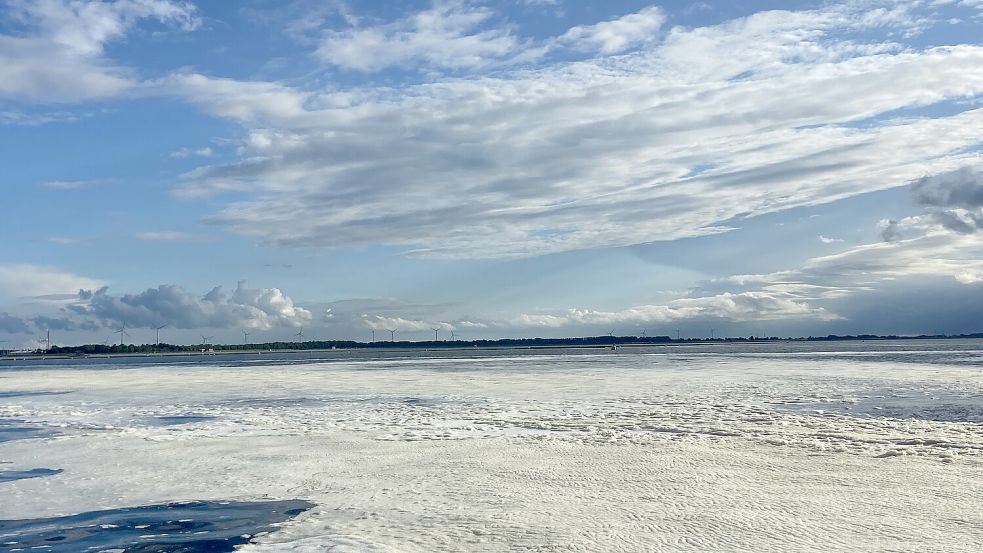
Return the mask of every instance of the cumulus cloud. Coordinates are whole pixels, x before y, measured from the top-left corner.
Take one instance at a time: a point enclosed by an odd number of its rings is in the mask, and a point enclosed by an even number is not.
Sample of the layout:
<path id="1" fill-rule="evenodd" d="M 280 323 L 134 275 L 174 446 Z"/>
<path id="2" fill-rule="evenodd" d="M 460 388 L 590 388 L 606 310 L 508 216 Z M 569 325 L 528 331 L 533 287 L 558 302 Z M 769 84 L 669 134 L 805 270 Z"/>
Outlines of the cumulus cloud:
<path id="1" fill-rule="evenodd" d="M 509 257 L 692 237 L 727 231 L 741 218 L 826 202 L 896 186 L 964 165 L 978 141 L 983 112 L 969 104 L 952 116 L 895 118 L 896 110 L 977 97 L 983 92 L 983 47 L 961 45 L 921 49 L 888 41 L 870 42 L 872 31 L 903 30 L 910 21 L 893 11 L 872 10 L 868 4 L 851 2 L 815 10 L 763 12 L 710 27 L 670 29 L 660 40 L 626 56 L 596 58 L 470 78 L 446 78 L 420 84 L 321 90 L 186 74 L 171 83 L 175 91 L 211 113 L 240 121 L 247 129 L 237 162 L 202 166 L 186 174 L 181 194 L 196 195 L 234 191 L 242 193 L 210 220 L 265 243 L 306 248 L 389 244 L 426 257 Z"/>
<path id="2" fill-rule="evenodd" d="M 89 2 L 65 0 L 6 0 L 1 7 L 5 20 L 16 32 L 12 34 L 0 34 L 0 98 L 37 102 L 70 102 L 114 96 L 133 87 L 135 82 L 132 72 L 107 60 L 104 55 L 106 45 L 125 36 L 140 20 L 151 19 L 191 30 L 198 25 L 194 7 L 191 3 L 166 0 L 124 0 Z"/>
<path id="3" fill-rule="evenodd" d="M 247 287 L 245 281 L 240 281 L 231 295 L 227 295 L 220 286 L 213 289 L 203 296 L 194 294 L 177 285 L 161 285 L 137 294 L 111 295 L 106 287 L 95 290 L 83 290 L 78 297 L 78 302 L 69 309 L 82 316 L 101 321 L 112 322 L 125 321 L 127 325 L 137 327 L 151 327 L 166 323 L 174 327 L 184 329 L 215 328 L 245 328 L 261 330 L 268 330 L 278 327 L 300 327 L 314 318 L 311 312 L 295 305 L 292 299 L 276 288 L 265 288 L 253 289 Z"/>
<path id="4" fill-rule="evenodd" d="M 912 189 L 916 201 L 925 208 L 931 220 L 945 228 L 960 233 L 973 233 L 983 229 L 983 172 L 977 167 L 967 166 L 951 172 L 924 177 L 913 184 Z"/>

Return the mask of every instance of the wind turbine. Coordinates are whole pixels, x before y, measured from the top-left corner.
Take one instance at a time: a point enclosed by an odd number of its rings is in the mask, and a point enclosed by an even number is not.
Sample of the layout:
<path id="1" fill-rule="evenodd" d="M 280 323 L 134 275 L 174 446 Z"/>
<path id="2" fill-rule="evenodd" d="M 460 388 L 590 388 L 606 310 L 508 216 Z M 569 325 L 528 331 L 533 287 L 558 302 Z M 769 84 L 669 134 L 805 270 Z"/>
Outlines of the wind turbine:
<path id="1" fill-rule="evenodd" d="M 391 333 L 391 341 L 394 342 L 394 336 L 398 329 L 392 329 L 388 331 Z"/>
<path id="2" fill-rule="evenodd" d="M 297 337 L 299 342 L 302 343 L 304 342 L 304 337 L 303 328 L 301 327 L 299 331 L 295 336 Z"/>
<path id="3" fill-rule="evenodd" d="M 677 328 L 676 330 L 677 340 L 678 342 L 680 339 L 680 329 Z"/>
<path id="4" fill-rule="evenodd" d="M 458 335 L 452 329 L 451 334 L 451 339 L 452 341 L 456 340 L 456 339 Z"/>
<path id="5" fill-rule="evenodd" d="M 202 347 L 204 348 L 209 342 L 211 340 L 215 337 L 213 336 L 209 336 L 201 335 L 202 339 Z"/>
<path id="6" fill-rule="evenodd" d="M 160 340 L 160 330 L 170 325 L 166 323 L 165 324 L 155 327 L 156 335 L 156 348 L 159 348 Z"/>
<path id="7" fill-rule="evenodd" d="M 712 327 L 710 329 L 710 337 L 712 341 L 714 339 L 714 335 L 717 329 L 716 329 Z"/>
<path id="8" fill-rule="evenodd" d="M 435 337 L 434 341 L 437 342 L 438 340 L 438 333 L 440 329 L 441 328 L 432 328 L 431 331 L 432 329 L 435 333 Z"/>
<path id="9" fill-rule="evenodd" d="M 247 332 L 244 330 L 242 330 L 242 331 L 244 338 L 244 344 L 248 345 L 249 343 L 248 339 L 251 334 L 252 333 Z"/>
<path id="10" fill-rule="evenodd" d="M 123 345 L 124 337 L 129 337 L 130 335 L 126 332 L 125 321 L 124 321 L 119 329 L 118 329 L 114 332 L 120 334 L 120 346 L 122 349 Z"/>
<path id="11" fill-rule="evenodd" d="M 372 338 L 372 339 L 373 344 L 376 340 L 375 339 L 375 330 L 373 329 L 371 330 Z"/>
<path id="12" fill-rule="evenodd" d="M 9 342 L 6 340 L 0 340 L 0 344 L 4 344 Z M 2 348 L 0 348 L 0 354 L 2 354 L 6 352 L 7 351 Z"/>

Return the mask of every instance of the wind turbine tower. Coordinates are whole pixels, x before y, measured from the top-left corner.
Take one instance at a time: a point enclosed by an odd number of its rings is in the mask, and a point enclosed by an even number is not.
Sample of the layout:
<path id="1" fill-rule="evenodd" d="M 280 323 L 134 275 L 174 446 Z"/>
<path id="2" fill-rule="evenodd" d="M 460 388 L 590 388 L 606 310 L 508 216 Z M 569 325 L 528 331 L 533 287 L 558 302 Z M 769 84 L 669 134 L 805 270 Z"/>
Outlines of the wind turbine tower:
<path id="1" fill-rule="evenodd" d="M 433 330 L 435 334 L 435 338 L 434 341 L 437 342 L 438 340 L 438 334 L 440 329 L 438 328 L 434 328 L 430 329 Z"/>
<path id="2" fill-rule="evenodd" d="M 120 347 L 122 348 L 124 344 L 124 337 L 129 337 L 129 334 L 126 332 L 125 321 L 121 325 L 121 327 L 114 332 L 120 334 Z"/>
<path id="3" fill-rule="evenodd" d="M 391 341 L 394 342 L 395 340 L 395 333 L 396 333 L 398 329 L 392 329 L 388 331 L 391 333 Z"/>
<path id="4" fill-rule="evenodd" d="M 168 326 L 170 326 L 169 325 L 165 323 L 165 324 L 155 327 L 156 335 L 156 348 L 160 349 L 159 348 L 160 342 L 160 330 Z"/>
<path id="5" fill-rule="evenodd" d="M 242 330 L 243 335 L 244 337 L 243 341 L 244 345 L 248 345 L 249 344 L 249 340 L 248 339 L 250 335 L 250 333 L 249 333 L 244 330 Z"/>

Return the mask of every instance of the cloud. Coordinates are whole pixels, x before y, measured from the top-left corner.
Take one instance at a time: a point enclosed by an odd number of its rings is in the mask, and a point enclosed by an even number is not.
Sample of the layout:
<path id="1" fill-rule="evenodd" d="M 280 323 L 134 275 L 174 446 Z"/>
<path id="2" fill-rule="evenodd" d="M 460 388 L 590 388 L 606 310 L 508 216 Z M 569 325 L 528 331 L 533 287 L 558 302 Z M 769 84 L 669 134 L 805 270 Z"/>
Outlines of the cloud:
<path id="1" fill-rule="evenodd" d="M 125 322 L 129 326 L 150 328 L 165 323 L 180 329 L 225 328 L 245 328 L 261 330 L 268 330 L 279 327 L 299 327 L 312 320 L 313 314 L 306 309 L 295 306 L 292 299 L 276 288 L 251 289 L 247 287 L 245 281 L 240 281 L 231 295 L 226 295 L 219 286 L 202 296 L 195 295 L 176 285 L 161 285 L 137 294 L 111 295 L 106 287 L 94 291 L 86 289 L 79 294 L 79 302 L 69 308 L 74 312 L 88 318 L 106 322 Z"/>
<path id="2" fill-rule="evenodd" d="M 231 79 L 216 78 L 194 73 L 180 73 L 165 78 L 156 83 L 157 90 L 161 93 L 170 93 L 189 100 L 213 115 L 229 118 L 248 123 L 271 123 L 275 121 L 290 121 L 299 122 L 309 114 L 305 111 L 304 104 L 307 100 L 307 94 L 276 83 L 239 81 Z"/>
<path id="3" fill-rule="evenodd" d="M 604 311 L 585 309 L 573 309 L 557 314 L 523 314 L 508 322 L 519 327 L 564 327 L 576 325 L 585 326 L 630 325 L 687 321 L 723 320 L 735 322 L 777 320 L 804 318 L 827 320 L 836 319 L 836 315 L 785 294 L 776 292 L 754 291 L 756 292 L 726 293 L 710 296 L 677 299 L 664 305 L 641 305 L 617 311 Z"/>
<path id="4" fill-rule="evenodd" d="M 93 331 L 98 330 L 100 327 L 91 321 L 77 321 L 67 317 L 52 317 L 40 315 L 32 318 L 31 321 L 36 329 L 40 331 L 74 331 L 78 330 Z"/>
<path id="5" fill-rule="evenodd" d="M 505 29 L 481 29 L 495 14 L 491 9 L 455 0 L 436 0 L 430 9 L 410 15 L 394 22 L 368 27 L 356 27 L 340 31 L 326 32 L 315 54 L 322 60 L 343 69 L 365 72 L 373 72 L 394 66 L 409 68 L 420 66 L 444 69 L 460 69 L 480 67 L 510 55 L 518 48 L 518 40 Z"/>
<path id="6" fill-rule="evenodd" d="M 170 242 L 194 240 L 196 236 L 185 232 L 177 231 L 147 231 L 145 232 L 140 232 L 135 235 L 136 239 L 144 241 L 155 241 Z"/>
<path id="7" fill-rule="evenodd" d="M 205 147 L 193 149 L 191 148 L 183 147 L 170 153 L 168 157 L 177 158 L 200 157 L 211 157 L 214 153 L 211 147 Z"/>
<path id="8" fill-rule="evenodd" d="M 96 180 L 54 180 L 40 183 L 40 187 L 56 190 L 74 190 L 86 188 L 100 184 L 104 181 Z"/>
<path id="9" fill-rule="evenodd" d="M 35 111 L 13 110 L 0 111 L 0 125 L 37 126 L 53 123 L 64 123 L 77 121 L 85 115 L 62 110 L 56 111 Z"/>
<path id="10" fill-rule="evenodd" d="M 0 332 L 8 334 L 23 334 L 30 333 L 31 329 L 25 320 L 11 315 L 5 312 L 0 312 Z M 7 349 L 4 347 L 0 346 L 0 349 Z"/>
<path id="11" fill-rule="evenodd" d="M 362 323 L 365 328 L 389 331 L 395 329 L 401 331 L 408 332 L 431 331 L 435 328 L 447 331 L 457 330 L 455 326 L 449 323 L 443 322 L 429 322 L 421 320 L 406 319 L 401 317 L 390 317 L 378 315 L 368 315 L 362 314 Z"/>
<path id="12" fill-rule="evenodd" d="M 90 2 L 63 0 L 9 0 L 4 3 L 6 21 L 14 34 L 0 34 L 0 99 L 11 99 L 35 103 L 44 102 L 72 102 L 116 96 L 136 85 L 132 72 L 107 60 L 104 55 L 106 45 L 125 36 L 140 20 L 151 19 L 190 30 L 198 25 L 194 7 L 191 3 L 166 0 L 125 0 Z"/>
<path id="13" fill-rule="evenodd" d="M 825 244 L 841 243 L 845 241 L 842 239 L 833 238 L 827 237 L 823 235 L 820 235 L 819 238 L 820 241 Z"/>
<path id="14" fill-rule="evenodd" d="M 967 166 L 951 172 L 924 177 L 912 184 L 912 191 L 917 202 L 927 210 L 930 219 L 947 229 L 962 233 L 973 233 L 983 228 L 983 172 L 977 167 Z"/>
<path id="15" fill-rule="evenodd" d="M 366 328 L 384 331 L 396 329 L 402 332 L 429 332 L 436 328 L 446 332 L 462 330 L 502 333 L 509 335 L 529 329 L 567 329 L 571 332 L 581 332 L 588 327 L 594 333 L 598 328 L 667 323 L 699 323 L 719 321 L 739 322 L 754 321 L 820 320 L 829 321 L 840 317 L 823 308 L 810 305 L 805 301 L 785 292 L 777 291 L 750 291 L 737 293 L 725 293 L 707 296 L 682 298 L 660 305 L 642 305 L 615 311 L 575 308 L 562 311 L 531 313 L 523 313 L 507 319 L 491 320 L 463 319 L 446 322 L 432 319 L 428 320 L 388 315 L 361 315 L 360 322 Z"/>
<path id="16" fill-rule="evenodd" d="M 620 246 L 725 232 L 747 217 L 838 200 L 858 194 L 894 187 L 965 165 L 980 139 L 983 111 L 961 101 L 983 95 L 983 47 L 963 45 L 923 48 L 892 42 L 914 19 L 853 2 L 816 10 L 764 12 L 709 27 L 674 28 L 636 52 L 465 78 L 441 78 L 420 84 L 339 89 L 294 88 L 278 83 L 242 82 L 194 74 L 171 79 L 172 90 L 215 115 L 236 120 L 247 129 L 236 161 L 202 166 L 186 174 L 178 193 L 189 196 L 236 191 L 236 198 L 209 220 L 267 244 L 296 247 L 395 246 L 420 257 L 471 258 L 526 256 L 588 248 Z M 953 114 L 935 117 L 899 116 L 898 112 L 935 104 L 959 106 Z M 892 37 L 871 42 L 871 33 Z"/>
<path id="17" fill-rule="evenodd" d="M 595 51 L 605 55 L 616 54 L 658 38 L 657 33 L 666 20 L 666 16 L 661 8 L 653 6 L 619 18 L 591 25 L 584 25 L 571 28 L 558 39 L 559 43 L 566 44 L 577 50 L 586 51 Z"/>
<path id="18" fill-rule="evenodd" d="M 80 243 L 82 241 L 78 238 L 74 237 L 52 236 L 44 239 L 48 242 L 61 245 L 75 245 Z"/>
<path id="19" fill-rule="evenodd" d="M 81 276 L 73 273 L 50 267 L 23 263 L 0 264 L 0 290 L 13 297 L 33 297 L 62 294 L 75 294 L 81 289 L 86 288 L 90 289 L 104 286 L 108 283 L 103 280 Z"/>

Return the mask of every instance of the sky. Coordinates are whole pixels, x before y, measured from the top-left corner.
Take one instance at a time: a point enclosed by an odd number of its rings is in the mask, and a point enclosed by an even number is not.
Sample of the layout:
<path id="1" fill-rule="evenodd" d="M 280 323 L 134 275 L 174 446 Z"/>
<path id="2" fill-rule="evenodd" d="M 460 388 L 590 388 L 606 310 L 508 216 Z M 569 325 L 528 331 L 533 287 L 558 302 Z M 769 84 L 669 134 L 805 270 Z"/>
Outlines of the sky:
<path id="1" fill-rule="evenodd" d="M 899 0 L 692 2 L 529 0 L 340 1 L 0 0 L 0 348 L 33 347 L 48 330 L 55 345 L 119 341 L 152 343 L 161 324 L 161 340 L 172 343 L 268 341 L 297 339 L 391 339 L 460 339 L 602 335 L 761 336 L 983 332 L 983 0 Z"/>

